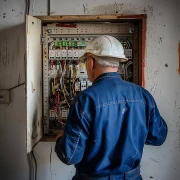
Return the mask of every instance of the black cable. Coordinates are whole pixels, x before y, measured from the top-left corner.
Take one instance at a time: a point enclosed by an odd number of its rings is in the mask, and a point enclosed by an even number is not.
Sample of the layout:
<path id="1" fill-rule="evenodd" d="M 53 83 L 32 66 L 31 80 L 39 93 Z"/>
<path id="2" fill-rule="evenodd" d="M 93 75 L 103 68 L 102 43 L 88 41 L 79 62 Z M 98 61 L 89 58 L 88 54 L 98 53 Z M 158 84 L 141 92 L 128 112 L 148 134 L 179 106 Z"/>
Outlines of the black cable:
<path id="1" fill-rule="evenodd" d="M 29 180 L 32 180 L 32 174 L 33 169 L 32 165 L 33 167 L 32 160 L 32 156 L 30 152 L 29 154 L 28 152 L 27 157 L 29 168 Z"/>
<path id="2" fill-rule="evenodd" d="M 48 16 L 50 16 L 50 10 L 51 12 L 50 7 L 50 3 L 51 5 L 50 0 L 48 0 Z"/>
<path id="3" fill-rule="evenodd" d="M 125 65 L 124 69 L 125 68 L 126 79 L 124 80 L 128 81 L 129 76 L 128 75 L 128 69 L 130 65 L 133 65 L 133 63 L 134 62 L 130 61 Z"/>
<path id="4" fill-rule="evenodd" d="M 29 15 L 30 5 L 30 0 L 26 0 L 26 15 Z"/>
<path id="5" fill-rule="evenodd" d="M 23 83 L 19 84 L 7 90 L 11 90 L 16 88 L 25 84 L 26 83 Z"/>
<path id="6" fill-rule="evenodd" d="M 34 154 L 33 150 L 32 149 L 32 154 L 35 164 L 35 180 L 37 180 L 37 162 L 35 157 Z"/>

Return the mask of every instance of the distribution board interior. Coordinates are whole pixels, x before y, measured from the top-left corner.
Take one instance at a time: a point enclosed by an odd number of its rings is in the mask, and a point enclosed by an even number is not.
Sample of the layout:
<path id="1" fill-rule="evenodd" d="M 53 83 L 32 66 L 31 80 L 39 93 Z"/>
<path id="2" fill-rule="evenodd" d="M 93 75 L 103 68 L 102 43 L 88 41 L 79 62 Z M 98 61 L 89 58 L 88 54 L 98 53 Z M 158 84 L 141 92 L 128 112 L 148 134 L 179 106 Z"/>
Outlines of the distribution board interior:
<path id="1" fill-rule="evenodd" d="M 113 36 L 119 40 L 123 46 L 125 50 L 125 54 L 128 59 L 128 63 L 120 63 L 119 69 L 118 71 L 123 79 L 132 82 L 133 80 L 133 25 L 125 24 L 120 24 L 116 23 L 112 24 L 107 24 L 81 24 L 74 26 L 70 24 L 66 25 L 62 25 L 52 24 L 48 25 L 43 28 L 43 36 L 44 40 L 43 45 L 43 72 L 44 86 L 43 91 L 44 107 L 43 111 L 44 115 L 43 126 L 44 134 L 54 136 L 58 133 L 63 131 L 66 124 L 70 105 L 76 95 L 87 88 L 92 85 L 88 78 L 85 66 L 85 62 L 79 60 L 79 58 L 83 53 L 86 47 L 87 43 L 95 37 L 104 34 Z M 93 26 L 93 31 L 89 28 Z"/>

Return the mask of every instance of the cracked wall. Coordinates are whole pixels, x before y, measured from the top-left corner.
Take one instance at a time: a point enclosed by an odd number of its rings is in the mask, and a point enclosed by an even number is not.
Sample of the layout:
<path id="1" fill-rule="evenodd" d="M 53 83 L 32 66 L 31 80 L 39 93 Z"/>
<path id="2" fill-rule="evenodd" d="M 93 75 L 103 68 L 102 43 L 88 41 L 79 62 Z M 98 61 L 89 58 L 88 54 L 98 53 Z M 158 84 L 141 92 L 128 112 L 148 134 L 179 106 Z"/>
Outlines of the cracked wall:
<path id="1" fill-rule="evenodd" d="M 146 13 L 148 17 L 147 22 L 147 36 L 146 69 L 145 75 L 146 83 L 146 88 L 151 92 L 155 99 L 162 115 L 168 124 L 169 132 L 166 142 L 160 147 L 156 147 L 146 146 L 144 150 L 143 158 L 141 163 L 143 179 L 166 180 L 172 179 L 178 180 L 180 176 L 180 172 L 178 169 L 180 165 L 180 77 L 178 72 L 179 64 L 178 46 L 180 41 L 180 10 L 180 0 L 173 1 L 169 0 L 150 1 L 146 0 L 119 0 L 115 1 L 103 0 L 82 0 L 53 0 L 51 3 L 50 15 L 84 15 L 107 14 L 139 14 Z M 0 105 L 0 146 L 2 147 L 0 151 L 0 173 L 1 179 L 28 179 L 28 164 L 26 154 L 26 123 L 24 86 L 22 86 L 11 91 L 12 103 L 8 105 Z M 10 88 L 14 86 L 25 82 L 25 17 L 25 0 L 1 0 L 0 15 L 0 88 Z M 54 152 L 54 143 L 44 143 L 40 142 L 37 146 L 34 151 L 37 161 L 38 166 L 37 179 L 49 180 L 50 179 L 54 180 L 59 179 L 68 180 L 74 175 L 74 166 L 65 166 L 59 161 Z M 30 14 L 34 16 L 37 15 L 47 15 L 47 5 L 45 1 L 41 0 L 32 0 L 30 6 Z"/>

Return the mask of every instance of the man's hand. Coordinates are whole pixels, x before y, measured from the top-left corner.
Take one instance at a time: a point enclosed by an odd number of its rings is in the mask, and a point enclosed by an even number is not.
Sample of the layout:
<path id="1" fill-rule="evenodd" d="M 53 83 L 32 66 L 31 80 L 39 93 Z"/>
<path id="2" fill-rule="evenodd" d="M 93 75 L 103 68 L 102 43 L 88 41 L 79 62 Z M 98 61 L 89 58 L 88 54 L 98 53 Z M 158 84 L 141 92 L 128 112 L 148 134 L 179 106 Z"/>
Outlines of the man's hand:
<path id="1" fill-rule="evenodd" d="M 62 135 L 64 134 L 61 133 L 57 134 L 56 139 L 56 142 L 58 138 L 64 136 Z"/>

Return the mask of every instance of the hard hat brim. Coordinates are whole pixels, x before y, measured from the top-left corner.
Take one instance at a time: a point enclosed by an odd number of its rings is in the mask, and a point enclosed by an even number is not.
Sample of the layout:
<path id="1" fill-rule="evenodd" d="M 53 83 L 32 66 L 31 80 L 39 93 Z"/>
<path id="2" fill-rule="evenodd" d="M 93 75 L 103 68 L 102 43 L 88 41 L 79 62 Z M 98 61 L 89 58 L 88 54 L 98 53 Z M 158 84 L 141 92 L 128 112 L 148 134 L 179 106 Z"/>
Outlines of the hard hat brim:
<path id="1" fill-rule="evenodd" d="M 127 62 L 128 60 L 128 58 L 124 57 L 119 57 L 111 55 L 103 55 L 105 54 L 101 55 L 97 55 L 93 53 L 89 52 L 90 53 L 98 57 L 106 57 L 115 58 L 119 60 L 119 62 Z M 78 59 L 80 60 L 85 60 L 86 54 L 88 54 L 88 52 L 87 52 Z"/>

